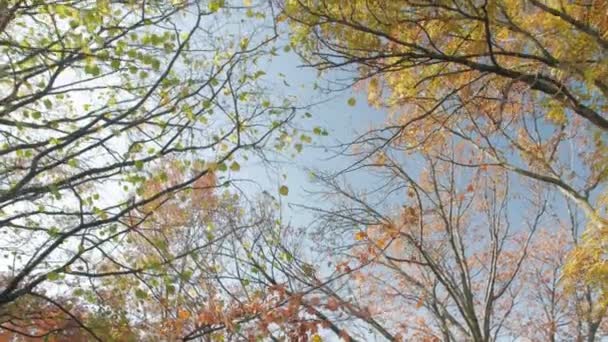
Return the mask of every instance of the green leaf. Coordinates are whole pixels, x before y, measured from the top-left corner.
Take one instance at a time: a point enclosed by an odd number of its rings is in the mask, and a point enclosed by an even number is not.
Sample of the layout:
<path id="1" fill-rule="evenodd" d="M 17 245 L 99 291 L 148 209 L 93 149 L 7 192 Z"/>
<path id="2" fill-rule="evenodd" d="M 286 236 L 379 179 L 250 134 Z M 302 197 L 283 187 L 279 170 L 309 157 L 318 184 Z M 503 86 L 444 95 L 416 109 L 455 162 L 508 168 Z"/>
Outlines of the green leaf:
<path id="1" fill-rule="evenodd" d="M 166 172 L 161 172 L 159 176 L 159 179 L 162 181 L 160 182 L 164 182 L 168 181 L 168 176 Z"/>
<path id="2" fill-rule="evenodd" d="M 289 188 L 287 186 L 283 185 L 279 187 L 279 194 L 283 196 L 287 196 L 289 192 Z"/>
<path id="3" fill-rule="evenodd" d="M 303 134 L 300 136 L 300 140 L 302 140 L 302 142 L 309 143 L 313 142 L 312 141 L 312 138 L 310 136 Z"/>
<path id="4" fill-rule="evenodd" d="M 56 272 L 51 272 L 47 274 L 47 279 L 51 281 L 56 281 L 60 279 L 60 275 Z"/>
<path id="5" fill-rule="evenodd" d="M 78 160 L 76 159 L 71 159 L 68 161 L 68 165 L 74 168 L 78 167 Z"/>
<path id="6" fill-rule="evenodd" d="M 148 298 L 148 295 L 146 291 L 140 289 L 136 289 L 135 292 L 136 299 L 137 298 L 142 300 Z"/>
<path id="7" fill-rule="evenodd" d="M 235 161 L 231 164 L 230 169 L 231 170 L 235 172 L 238 172 L 240 169 L 240 164 L 237 162 Z"/>
<path id="8" fill-rule="evenodd" d="M 225 1 L 223 0 L 213 0 L 211 1 L 210 2 L 208 6 L 209 10 L 209 11 L 213 13 L 218 11 L 218 10 L 224 6 Z"/>
<path id="9" fill-rule="evenodd" d="M 93 76 L 98 76 L 101 74 L 101 70 L 99 66 L 97 65 L 86 65 L 84 69 L 85 73 L 89 74 Z"/>
<path id="10" fill-rule="evenodd" d="M 44 106 L 48 109 L 51 109 L 52 108 L 52 104 L 51 100 L 47 99 L 46 98 L 43 102 Z"/>
<path id="11" fill-rule="evenodd" d="M 290 253 L 286 251 L 282 253 L 281 252 L 280 258 L 287 262 L 292 262 L 294 259 L 293 255 Z"/>
<path id="12" fill-rule="evenodd" d="M 246 37 L 242 39 L 241 38 L 240 45 L 241 50 L 246 50 L 249 44 L 249 39 Z"/>
<path id="13" fill-rule="evenodd" d="M 190 280 L 192 276 L 192 271 L 186 270 L 180 274 L 180 278 L 181 280 L 186 282 Z"/>
<path id="14" fill-rule="evenodd" d="M 49 229 L 48 229 L 47 233 L 52 237 L 54 238 L 58 238 L 59 237 L 61 232 L 60 231 L 57 227 L 53 227 Z"/>
<path id="15" fill-rule="evenodd" d="M 120 61 L 116 59 L 115 59 L 110 62 L 110 66 L 115 70 L 119 69 L 120 67 Z"/>
<path id="16" fill-rule="evenodd" d="M 57 200 L 61 199 L 62 196 L 61 195 L 58 188 L 55 184 L 52 184 L 48 186 L 48 187 L 50 191 Z"/>
<path id="17" fill-rule="evenodd" d="M 131 147 L 129 151 L 131 153 L 137 153 L 142 151 L 143 149 L 143 145 L 140 143 L 134 143 Z"/>

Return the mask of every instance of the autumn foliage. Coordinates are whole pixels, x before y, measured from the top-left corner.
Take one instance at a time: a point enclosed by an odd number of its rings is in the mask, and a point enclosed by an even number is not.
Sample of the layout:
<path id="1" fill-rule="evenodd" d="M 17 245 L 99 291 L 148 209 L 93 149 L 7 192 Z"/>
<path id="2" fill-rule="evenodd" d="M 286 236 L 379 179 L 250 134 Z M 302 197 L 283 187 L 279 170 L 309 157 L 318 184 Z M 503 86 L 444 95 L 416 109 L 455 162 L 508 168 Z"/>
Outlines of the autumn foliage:
<path id="1" fill-rule="evenodd" d="M 0 0 L 0 307 L 0 341 L 401 341 L 598 341 L 608 334 L 608 17 L 608 0 L 400 0 L 158 0 L 152 1 L 84 0 Z M 316 121 L 339 92 L 351 91 L 344 108 L 374 110 L 374 123 L 353 136 L 335 138 Z M 281 71 L 272 76 L 276 56 L 295 58 L 317 73 L 312 104 L 302 104 L 296 96 L 282 94 L 294 82 Z M 308 150 L 315 158 L 338 161 L 327 169 L 316 169 L 306 159 L 308 198 L 288 186 L 288 172 Z M 270 186 L 259 178 L 264 171 L 271 175 Z M 312 143 L 325 149 L 306 149 Z"/>

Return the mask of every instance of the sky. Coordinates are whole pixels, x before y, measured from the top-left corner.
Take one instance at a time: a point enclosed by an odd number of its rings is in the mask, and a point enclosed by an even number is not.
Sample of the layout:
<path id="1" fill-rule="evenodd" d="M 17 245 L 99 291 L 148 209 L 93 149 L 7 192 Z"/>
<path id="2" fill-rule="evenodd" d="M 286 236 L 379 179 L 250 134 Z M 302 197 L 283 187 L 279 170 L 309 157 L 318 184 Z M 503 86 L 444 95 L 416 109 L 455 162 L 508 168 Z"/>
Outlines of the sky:
<path id="1" fill-rule="evenodd" d="M 289 190 L 288 196 L 281 198 L 285 217 L 294 225 L 305 225 L 310 218 L 310 214 L 293 206 L 311 201 L 310 191 L 315 190 L 315 184 L 311 183 L 310 170 L 327 171 L 336 171 L 348 166 L 349 160 L 344 158 L 336 158 L 331 146 L 352 140 L 355 136 L 385 121 L 386 115 L 383 111 L 368 106 L 366 92 L 349 89 L 330 93 L 314 88 L 315 81 L 321 84 L 336 80 L 344 75 L 333 71 L 319 82 L 316 70 L 303 66 L 299 57 L 292 51 L 281 53 L 270 61 L 266 69 L 268 82 L 278 97 L 296 95 L 298 104 L 314 104 L 307 110 L 313 117 L 303 120 L 299 114 L 295 122 L 305 133 L 313 137 L 313 144 L 305 145 L 301 153 L 294 156 L 289 154 L 275 158 L 276 163 L 269 168 L 258 161 L 245 164 L 242 170 L 244 178 L 252 178 L 258 185 L 256 189 L 266 191 L 278 199 L 278 188 L 282 185 L 288 186 Z M 328 136 L 313 135 L 312 131 L 317 125 L 327 130 Z M 354 106 L 349 106 L 348 101 L 352 96 L 357 100 Z M 287 82 L 288 86 L 283 81 Z"/>

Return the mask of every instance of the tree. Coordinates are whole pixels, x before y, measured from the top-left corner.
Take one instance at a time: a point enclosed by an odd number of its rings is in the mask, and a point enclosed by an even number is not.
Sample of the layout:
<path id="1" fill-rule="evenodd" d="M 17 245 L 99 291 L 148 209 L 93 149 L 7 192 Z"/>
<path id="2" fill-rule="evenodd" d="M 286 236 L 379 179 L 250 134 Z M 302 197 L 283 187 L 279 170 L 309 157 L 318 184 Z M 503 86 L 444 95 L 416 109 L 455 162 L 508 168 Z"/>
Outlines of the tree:
<path id="1" fill-rule="evenodd" d="M 26 297 L 8 304 L 8 310 L 4 310 L 2 319 L 3 323 L 0 335 L 0 341 L 38 341 L 42 340 L 55 341 L 69 340 L 74 341 L 82 341 L 101 340 L 101 336 L 106 340 L 116 339 L 122 341 L 137 341 L 137 335 L 130 326 L 123 321 L 118 322 L 100 313 L 93 312 L 87 304 L 74 297 L 67 297 L 51 298 L 43 294 L 38 294 Z"/>
<path id="2" fill-rule="evenodd" d="M 607 333 L 606 198 L 607 63 L 605 58 L 608 2 L 544 1 L 383 1 L 291 0 L 272 2 L 201 0 L 0 0 L 0 223 L 2 263 L 0 287 L 0 339 L 139 341 L 176 340 L 268 340 L 320 341 L 325 334 L 344 340 L 493 341 L 514 338 L 592 341 Z M 236 176 L 250 159 L 267 161 L 269 151 L 299 150 L 310 138 L 290 125 L 298 110 L 290 98 L 280 98 L 264 85 L 265 66 L 275 54 L 280 21 L 290 24 L 292 45 L 307 64 L 325 73 L 337 68 L 352 74 L 347 85 L 367 89 L 368 102 L 389 112 L 386 122 L 337 147 L 353 164 L 335 174 L 313 173 L 325 197 L 309 207 L 319 216 L 312 227 L 291 226 L 282 214 L 283 204 L 268 193 L 257 197 L 239 188 Z M 288 186 L 280 185 L 277 196 L 288 196 Z M 312 133 L 326 135 L 318 126 Z"/>
<path id="3" fill-rule="evenodd" d="M 605 288 L 606 280 L 606 224 L 605 207 L 606 145 L 608 89 L 605 79 L 607 74 L 606 1 L 436 1 L 432 2 L 402 1 L 316 1 L 295 0 L 281 2 L 292 29 L 292 42 L 307 63 L 323 71 L 341 69 L 353 74 L 352 83 L 366 86 L 370 104 L 389 109 L 392 114 L 386 125 L 356 140 L 376 139 L 380 132 L 387 146 L 398 140 L 407 152 L 425 154 L 460 165 L 475 168 L 502 168 L 518 175 L 544 182 L 556 188 L 586 214 L 589 226 L 582 243 L 577 246 L 566 269 L 571 279 L 583 277 L 591 284 Z M 479 152 L 475 158 L 435 148 L 447 141 L 464 144 Z"/>
<path id="4" fill-rule="evenodd" d="M 342 302 L 359 307 L 351 315 L 375 335 L 386 340 L 444 341 L 490 341 L 528 337 L 534 340 L 580 340 L 593 341 L 603 335 L 606 328 L 606 306 L 600 292 L 581 281 L 569 289 L 562 281 L 566 253 L 576 244 L 576 220 L 570 226 L 555 193 L 542 182 L 514 180 L 503 170 L 467 168 L 432 158 L 403 157 L 401 149 L 394 143 L 375 159 L 359 161 L 356 168 L 340 172 L 340 176 L 318 173 L 317 177 L 326 195 L 336 205 L 329 208 L 309 207 L 318 213 L 319 224 L 314 232 L 323 247 L 331 252 L 336 269 L 348 274 L 343 282 L 331 282 L 327 286 Z M 371 139 L 357 146 L 358 154 L 366 155 L 385 141 Z M 346 181 L 364 176 L 370 183 L 356 186 Z M 352 325 L 347 330 L 353 335 L 356 331 Z"/>
<path id="5" fill-rule="evenodd" d="M 125 258 L 137 260 L 132 263 L 150 265 L 142 272 L 134 272 L 96 285 L 96 293 L 88 304 L 102 309 L 106 316 L 127 318 L 125 323 L 139 340 L 192 340 L 285 338 L 306 341 L 323 327 L 329 327 L 343 335 L 331 318 L 320 311 L 326 309 L 326 301 L 321 301 L 323 285 L 314 279 L 313 266 L 299 258 L 303 253 L 296 248 L 297 237 L 292 229 L 282 223 L 277 213 L 280 205 L 268 196 L 251 203 L 233 192 L 213 187 L 213 177 L 201 180 L 189 195 L 170 198 L 147 220 L 132 219 L 136 224 L 127 238 L 133 241 L 122 247 Z M 86 282 L 73 290 L 73 298 L 92 296 L 90 286 Z M 105 265 L 99 266 L 106 272 L 111 272 L 117 260 L 113 259 Z M 164 169 L 174 177 L 181 177 L 178 169 Z M 147 188 L 154 188 L 156 184 L 147 184 Z M 83 326 L 90 322 L 83 319 Z M 209 199 L 200 202 L 201 197 Z"/>
<path id="6" fill-rule="evenodd" d="M 166 251 L 160 250 L 164 229 L 149 235 L 144 229 L 151 224 L 161 225 L 163 219 L 147 220 L 157 211 L 166 215 L 167 224 L 178 224 L 174 207 L 161 208 L 165 204 L 176 206 L 175 197 L 188 196 L 200 186 L 207 188 L 225 186 L 247 157 L 262 157 L 268 142 L 278 149 L 289 148 L 291 131 L 286 125 L 297 111 L 288 100 L 270 96 L 258 81 L 265 75 L 261 65 L 276 52 L 273 46 L 276 34 L 269 4 L 246 6 L 213 0 L 207 1 L 70 1 L 2 0 L 0 4 L 0 94 L 0 225 L 2 236 L 3 280 L 0 286 L 0 313 L 5 314 L 17 301 L 33 299 L 60 302 L 53 293 L 86 282 L 90 283 L 80 294 L 94 302 L 96 297 L 115 303 L 125 300 L 125 292 L 98 292 L 100 283 L 109 288 L 141 285 L 140 278 L 161 262 L 171 266 L 201 246 L 191 245 L 166 246 Z M 126 241 L 135 235 L 144 240 L 153 238 L 145 253 L 153 249 L 165 259 L 145 260 L 150 254 L 136 258 Z M 249 26 L 248 34 L 237 34 L 240 23 L 246 20 Z M 210 202 L 214 199 L 202 196 L 191 200 Z M 178 246 L 182 254 L 167 253 Z M 10 330 L 10 322 L 2 321 L 3 328 Z M 124 277 L 134 282 L 121 282 Z"/>
<path id="7" fill-rule="evenodd" d="M 121 236 L 121 243 L 116 243 L 95 262 L 82 258 L 62 273 L 69 288 L 64 290 L 62 297 L 53 299 L 51 286 L 41 286 L 34 291 L 6 305 L 3 309 L 3 338 L 27 341 L 44 337 L 50 340 L 72 339 L 77 340 L 130 341 L 234 339 L 287 338 L 306 341 L 323 327 L 331 327 L 338 335 L 346 335 L 322 311 L 328 304 L 320 300 L 322 284 L 314 280 L 313 265 L 300 260 L 296 242 L 301 241 L 292 229 L 283 225 L 277 214 L 279 203 L 267 195 L 256 203 L 248 203 L 236 193 L 217 185 L 218 180 L 213 173 L 194 181 L 191 188 L 176 194 L 165 194 L 157 200 L 126 215 L 124 225 L 130 229 Z M 187 168 L 179 160 L 165 160 L 162 168 L 150 170 L 152 174 L 163 172 L 167 178 L 151 177 L 144 182 L 144 194 L 158 192 L 160 188 L 178 183 L 198 172 L 203 165 L 197 164 Z"/>
<path id="8" fill-rule="evenodd" d="M 606 306 L 602 301 L 599 293 L 580 279 L 567 285 L 563 280 L 567 254 L 577 243 L 577 235 L 572 235 L 573 231 L 567 225 L 554 232 L 545 230 L 540 232 L 530 249 L 530 260 L 524 266 L 523 275 L 527 288 L 522 299 L 527 303 L 531 303 L 530 311 L 518 313 L 514 319 L 524 323 L 517 330 L 520 336 L 525 336 L 533 340 L 542 340 L 555 341 L 564 339 L 576 341 L 592 341 L 606 334 L 607 324 L 606 317 Z"/>

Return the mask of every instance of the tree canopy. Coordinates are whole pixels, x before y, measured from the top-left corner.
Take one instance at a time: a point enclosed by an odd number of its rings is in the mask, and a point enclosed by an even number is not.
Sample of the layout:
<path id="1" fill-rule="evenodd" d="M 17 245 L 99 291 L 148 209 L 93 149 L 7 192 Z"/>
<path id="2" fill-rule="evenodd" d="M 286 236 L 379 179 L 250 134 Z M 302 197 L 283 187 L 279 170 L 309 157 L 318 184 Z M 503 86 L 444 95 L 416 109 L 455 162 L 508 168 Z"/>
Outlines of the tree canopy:
<path id="1" fill-rule="evenodd" d="M 608 0 L 472 0 L 405 1 L 385 0 L 0 0 L 0 315 L 0 341 L 494 341 L 524 339 L 535 341 L 597 341 L 608 334 L 608 187 Z M 338 101 L 352 113 L 371 108 L 382 118 L 345 138 L 330 136 L 342 120 L 325 120 Z M 283 74 L 281 59 L 297 58 L 316 81 L 305 92 L 314 100 L 304 101 L 283 91 L 293 82 Z M 306 171 L 308 182 L 289 184 L 287 175 Z M 320 168 L 313 160 L 336 160 L 331 168 Z M 259 180 L 264 171 L 271 181 Z"/>
<path id="2" fill-rule="evenodd" d="M 292 41 L 308 64 L 321 70 L 342 69 L 353 72 L 352 82 L 366 86 L 369 103 L 392 112 L 388 126 L 383 128 L 388 143 L 399 141 L 407 151 L 417 151 L 464 166 L 479 168 L 501 168 L 555 187 L 587 214 L 589 224 L 584 244 L 574 252 L 569 270 L 573 277 L 583 276 L 600 287 L 606 284 L 605 244 L 607 223 L 605 214 L 606 144 L 608 89 L 605 79 L 608 71 L 606 61 L 608 23 L 606 17 L 607 3 L 602 1 L 438 1 L 430 3 L 411 1 L 295 1 L 285 1 L 285 15 L 289 17 L 293 28 Z M 454 156 L 444 146 L 448 140 L 472 151 Z"/>

